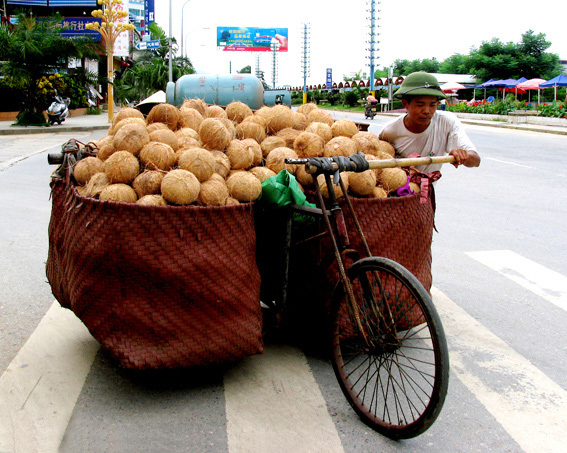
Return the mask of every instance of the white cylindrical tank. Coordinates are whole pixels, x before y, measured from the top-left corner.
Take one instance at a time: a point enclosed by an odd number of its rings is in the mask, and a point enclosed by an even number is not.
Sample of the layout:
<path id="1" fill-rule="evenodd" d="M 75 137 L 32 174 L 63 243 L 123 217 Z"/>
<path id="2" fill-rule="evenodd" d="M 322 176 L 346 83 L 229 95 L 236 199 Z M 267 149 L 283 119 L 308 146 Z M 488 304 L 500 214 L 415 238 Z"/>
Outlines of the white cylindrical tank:
<path id="1" fill-rule="evenodd" d="M 202 99 L 207 103 L 225 106 L 234 101 L 239 101 L 244 103 L 253 109 L 260 109 L 264 104 L 264 91 L 262 83 L 256 76 L 249 74 L 230 74 L 226 75 L 218 74 L 189 74 L 181 77 L 175 82 L 169 82 L 167 85 L 166 96 L 167 103 L 180 107 L 185 99 L 197 98 Z"/>

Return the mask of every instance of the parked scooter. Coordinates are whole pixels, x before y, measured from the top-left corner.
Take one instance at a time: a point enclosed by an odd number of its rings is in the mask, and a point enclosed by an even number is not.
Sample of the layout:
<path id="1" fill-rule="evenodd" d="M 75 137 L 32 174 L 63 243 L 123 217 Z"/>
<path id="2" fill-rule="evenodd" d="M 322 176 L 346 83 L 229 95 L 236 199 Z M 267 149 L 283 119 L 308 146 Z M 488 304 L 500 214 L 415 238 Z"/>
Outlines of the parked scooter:
<path id="1" fill-rule="evenodd" d="M 56 123 L 60 124 L 65 120 L 69 113 L 69 109 L 68 108 L 70 104 L 70 98 L 63 98 L 57 95 L 56 94 L 55 100 L 49 107 L 47 112 L 48 114 L 48 120 L 51 125 Z"/>

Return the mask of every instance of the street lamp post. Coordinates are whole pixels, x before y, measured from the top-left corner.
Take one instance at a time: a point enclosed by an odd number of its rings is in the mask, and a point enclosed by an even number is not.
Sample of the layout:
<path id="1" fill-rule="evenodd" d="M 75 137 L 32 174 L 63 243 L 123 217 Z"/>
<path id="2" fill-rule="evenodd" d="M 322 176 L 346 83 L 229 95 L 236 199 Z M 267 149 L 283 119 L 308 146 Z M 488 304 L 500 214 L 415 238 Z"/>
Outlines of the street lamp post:
<path id="1" fill-rule="evenodd" d="M 183 45 L 184 41 L 184 9 L 187 4 L 191 0 L 186 0 L 182 7 L 181 26 L 181 56 L 183 59 L 184 55 L 184 49 Z"/>
<path id="2" fill-rule="evenodd" d="M 106 46 L 107 64 L 107 77 L 108 83 L 107 87 L 108 95 L 108 121 L 112 123 L 113 115 L 114 100 L 113 93 L 114 69 L 113 59 L 114 43 L 119 34 L 125 31 L 129 31 L 135 29 L 134 25 L 127 23 L 118 22 L 121 19 L 128 16 L 128 12 L 122 10 L 120 6 L 116 6 L 122 4 L 122 0 L 98 0 L 98 5 L 103 5 L 101 9 L 92 11 L 91 15 L 96 18 L 100 18 L 102 23 L 94 22 L 86 24 L 86 28 L 91 30 L 98 31 L 105 41 Z"/>

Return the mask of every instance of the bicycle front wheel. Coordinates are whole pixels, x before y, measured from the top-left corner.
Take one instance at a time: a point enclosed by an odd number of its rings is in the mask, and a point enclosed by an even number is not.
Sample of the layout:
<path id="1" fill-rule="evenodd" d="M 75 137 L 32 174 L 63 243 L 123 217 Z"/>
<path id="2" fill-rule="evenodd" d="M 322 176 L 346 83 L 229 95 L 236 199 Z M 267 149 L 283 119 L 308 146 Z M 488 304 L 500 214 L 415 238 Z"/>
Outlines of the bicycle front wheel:
<path id="1" fill-rule="evenodd" d="M 353 408 L 365 423 L 382 434 L 393 439 L 412 438 L 424 432 L 431 426 L 441 411 L 448 388 L 449 361 L 445 335 L 438 315 L 429 295 L 415 276 L 398 263 L 382 257 L 370 257 L 355 262 L 348 271 L 356 305 L 350 308 L 344 288 L 341 284 L 334 298 L 331 313 L 331 323 L 332 359 L 334 371 L 345 396 Z"/>

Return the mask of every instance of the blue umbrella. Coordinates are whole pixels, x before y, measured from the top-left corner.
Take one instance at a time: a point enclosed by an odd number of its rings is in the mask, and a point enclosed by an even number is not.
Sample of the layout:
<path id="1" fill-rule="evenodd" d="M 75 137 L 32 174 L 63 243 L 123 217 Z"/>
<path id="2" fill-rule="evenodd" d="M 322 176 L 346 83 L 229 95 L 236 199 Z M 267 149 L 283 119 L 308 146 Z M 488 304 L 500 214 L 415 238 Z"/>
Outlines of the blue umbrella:
<path id="1" fill-rule="evenodd" d="M 567 76 L 561 74 L 549 80 L 548 81 L 541 84 L 540 83 L 540 88 L 554 87 L 555 89 L 554 98 L 556 101 L 557 97 L 557 86 L 567 86 Z"/>

